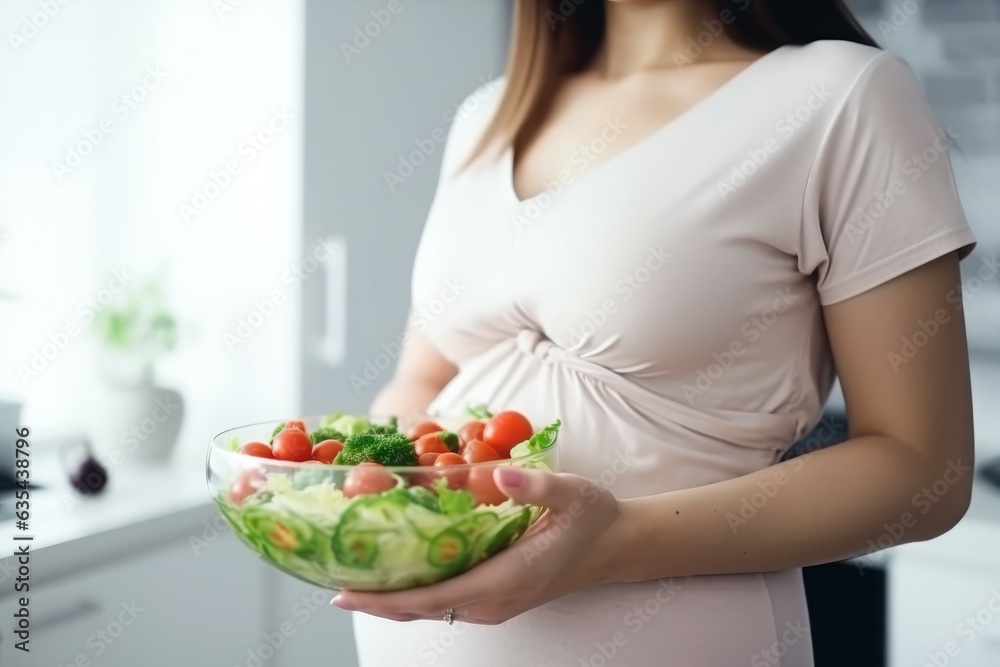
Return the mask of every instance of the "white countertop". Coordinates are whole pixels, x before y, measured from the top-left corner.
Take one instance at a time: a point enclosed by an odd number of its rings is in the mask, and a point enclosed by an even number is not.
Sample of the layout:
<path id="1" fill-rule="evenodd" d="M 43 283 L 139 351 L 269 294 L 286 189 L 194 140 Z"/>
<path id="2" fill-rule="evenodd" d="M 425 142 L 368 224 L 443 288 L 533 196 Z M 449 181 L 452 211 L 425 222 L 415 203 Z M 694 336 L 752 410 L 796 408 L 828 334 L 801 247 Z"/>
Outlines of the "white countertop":
<path id="1" fill-rule="evenodd" d="M 69 484 L 56 456 L 45 456 L 34 460 L 32 467 L 32 483 L 41 486 L 31 491 L 30 528 L 25 534 L 34 535 L 33 548 L 37 550 L 182 511 L 211 503 L 205 479 L 204 461 L 197 466 L 191 461 L 176 461 L 156 463 L 132 463 L 127 467 L 109 470 L 109 482 L 100 494 L 88 497 L 80 496 Z M 14 532 L 14 520 L 0 523 L 9 532 Z"/>
<path id="2" fill-rule="evenodd" d="M 187 534 L 199 538 L 203 531 L 222 528 L 221 518 L 210 497 L 205 479 L 204 459 L 196 460 L 191 458 L 159 463 L 134 463 L 109 471 L 109 482 L 101 494 L 84 498 L 72 489 L 56 456 L 48 455 L 34 459 L 32 466 L 32 483 L 39 486 L 31 490 L 29 531 L 17 531 L 14 519 L 0 522 L 0 536 L 33 535 L 30 547 L 34 561 L 32 576 L 34 580 L 49 580 L 119 556 L 154 547 L 162 541 Z M 0 581 L 6 569 L 0 567 Z"/>

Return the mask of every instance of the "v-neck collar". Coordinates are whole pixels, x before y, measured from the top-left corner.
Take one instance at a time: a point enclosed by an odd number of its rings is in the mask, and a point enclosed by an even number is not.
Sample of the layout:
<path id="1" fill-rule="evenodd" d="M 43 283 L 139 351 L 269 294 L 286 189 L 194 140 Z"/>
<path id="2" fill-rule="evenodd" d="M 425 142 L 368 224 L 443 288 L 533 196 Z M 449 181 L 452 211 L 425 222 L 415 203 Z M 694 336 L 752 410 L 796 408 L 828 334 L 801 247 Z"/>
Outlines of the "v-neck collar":
<path id="1" fill-rule="evenodd" d="M 574 182 L 593 174 L 602 172 L 606 169 L 626 160 L 630 155 L 656 140 L 662 135 L 672 132 L 689 119 L 694 117 L 712 104 L 717 102 L 726 92 L 749 79 L 751 75 L 780 52 L 792 46 L 786 44 L 771 51 L 753 61 L 704 97 L 647 135 L 615 155 L 575 175 Z M 517 205 L 527 205 L 546 193 L 546 189 L 527 197 L 522 198 L 516 191 L 514 174 L 515 154 L 513 145 L 506 148 L 499 160 L 500 166 L 505 176 L 507 192 Z"/>

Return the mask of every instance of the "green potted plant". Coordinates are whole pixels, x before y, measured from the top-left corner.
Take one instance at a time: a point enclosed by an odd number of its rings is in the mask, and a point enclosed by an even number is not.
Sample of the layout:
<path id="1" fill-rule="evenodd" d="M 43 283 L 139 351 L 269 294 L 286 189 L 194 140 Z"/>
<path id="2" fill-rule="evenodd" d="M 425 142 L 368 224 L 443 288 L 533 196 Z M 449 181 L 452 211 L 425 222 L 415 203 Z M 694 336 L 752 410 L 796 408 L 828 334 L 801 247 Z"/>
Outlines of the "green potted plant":
<path id="1" fill-rule="evenodd" d="M 184 410 L 182 397 L 176 390 L 157 385 L 155 373 L 157 363 L 177 346 L 177 321 L 167 308 L 161 289 L 155 281 L 149 281 L 120 296 L 118 301 L 99 313 L 95 319 L 95 326 L 102 345 L 102 369 L 106 384 L 99 398 L 100 407 L 94 414 L 91 436 L 97 454 L 113 467 L 132 460 L 161 460 L 170 455 L 179 434 Z"/>

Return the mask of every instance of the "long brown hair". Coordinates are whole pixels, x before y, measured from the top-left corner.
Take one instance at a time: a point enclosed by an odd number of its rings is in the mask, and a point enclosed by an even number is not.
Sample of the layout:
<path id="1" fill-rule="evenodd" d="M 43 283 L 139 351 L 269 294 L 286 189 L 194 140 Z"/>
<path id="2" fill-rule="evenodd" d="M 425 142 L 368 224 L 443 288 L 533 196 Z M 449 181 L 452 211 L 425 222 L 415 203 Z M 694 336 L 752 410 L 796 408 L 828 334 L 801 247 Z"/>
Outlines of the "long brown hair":
<path id="1" fill-rule="evenodd" d="M 492 144 L 520 146 L 526 144 L 536 133 L 548 111 L 560 78 L 581 71 L 589 65 L 603 44 L 606 23 L 605 0 L 516 0 L 506 74 L 506 86 L 498 108 L 473 154 L 471 160 L 481 154 Z M 788 44 L 805 44 L 819 40 L 844 40 L 877 47 L 874 40 L 861 26 L 841 0 L 705 0 L 712 5 L 713 15 L 724 20 L 729 37 L 740 46 L 766 52 Z"/>

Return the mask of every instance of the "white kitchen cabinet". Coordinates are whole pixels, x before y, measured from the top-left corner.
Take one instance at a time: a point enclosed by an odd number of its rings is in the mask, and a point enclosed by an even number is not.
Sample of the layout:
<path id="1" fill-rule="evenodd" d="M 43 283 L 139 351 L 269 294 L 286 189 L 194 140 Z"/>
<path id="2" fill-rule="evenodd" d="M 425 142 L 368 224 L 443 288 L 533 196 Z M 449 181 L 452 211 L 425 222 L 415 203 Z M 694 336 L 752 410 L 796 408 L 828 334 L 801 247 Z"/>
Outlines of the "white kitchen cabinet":
<path id="1" fill-rule="evenodd" d="M 226 667 L 248 664 L 249 652 L 264 643 L 267 576 L 267 567 L 249 554 L 230 532 L 223 533 L 196 554 L 186 536 L 167 541 L 151 549 L 36 586 L 30 591 L 31 637 L 29 654 L 14 649 L 10 622 L 18 600 L 7 585 L 0 600 L 1 633 L 0 664 L 22 667 L 174 667 L 180 665 Z M 71 543 L 57 547 L 72 552 Z"/>
<path id="2" fill-rule="evenodd" d="M 305 665 L 321 665 L 325 667 L 358 667 L 351 617 L 351 614 L 329 604 L 334 592 L 300 581 L 273 569 L 269 598 L 271 602 L 268 609 L 268 626 L 272 631 L 284 629 L 288 635 L 285 646 L 276 654 L 274 663 L 266 663 L 266 667 L 301 667 Z"/>
<path id="3" fill-rule="evenodd" d="M 960 527 L 954 535 L 948 534 L 930 543 L 908 545 L 895 550 L 889 570 L 889 658 L 891 667 L 997 667 L 1000 663 L 1000 553 L 995 535 L 991 537 Z"/>

